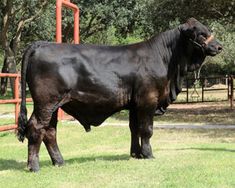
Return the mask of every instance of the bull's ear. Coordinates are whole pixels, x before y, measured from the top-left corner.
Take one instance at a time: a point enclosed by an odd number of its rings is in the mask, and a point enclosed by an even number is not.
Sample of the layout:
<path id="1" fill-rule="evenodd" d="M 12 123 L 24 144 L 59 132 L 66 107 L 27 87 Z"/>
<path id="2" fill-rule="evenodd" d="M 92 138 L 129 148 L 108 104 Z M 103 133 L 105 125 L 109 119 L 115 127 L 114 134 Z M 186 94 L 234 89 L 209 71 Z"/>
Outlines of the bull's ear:
<path id="1" fill-rule="evenodd" d="M 199 22 L 194 18 L 189 18 L 186 23 L 183 24 L 179 26 L 179 30 L 180 30 L 182 34 L 188 38 L 190 38 L 194 40 L 196 37 L 196 22 Z"/>

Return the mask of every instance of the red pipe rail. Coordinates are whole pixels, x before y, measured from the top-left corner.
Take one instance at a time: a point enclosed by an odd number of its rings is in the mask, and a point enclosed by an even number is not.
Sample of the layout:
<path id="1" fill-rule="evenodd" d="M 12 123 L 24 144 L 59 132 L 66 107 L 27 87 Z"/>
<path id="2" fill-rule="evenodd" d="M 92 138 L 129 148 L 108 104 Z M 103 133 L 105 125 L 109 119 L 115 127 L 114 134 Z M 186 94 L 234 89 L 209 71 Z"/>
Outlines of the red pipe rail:
<path id="1" fill-rule="evenodd" d="M 0 131 L 5 131 L 15 129 L 17 128 L 18 119 L 19 109 L 20 100 L 19 95 L 19 79 L 20 75 L 16 74 L 10 74 L 4 73 L 0 73 L 0 77 L 2 77 L 15 78 L 14 85 L 14 99 L 3 100 L 5 99 L 0 100 L 0 104 L 15 104 L 15 124 L 11 125 L 6 125 L 0 126 Z"/>
<path id="2" fill-rule="evenodd" d="M 79 8 L 74 4 L 69 1 L 71 0 L 57 0 L 56 5 L 56 42 L 61 43 L 62 41 L 62 8 L 63 6 L 67 8 L 72 9 L 74 13 L 74 42 L 75 44 L 79 44 L 79 12 Z"/>
<path id="3" fill-rule="evenodd" d="M 74 42 L 75 44 L 79 44 L 79 39 L 80 41 L 79 34 L 79 8 L 74 4 L 69 1 L 71 0 L 57 0 L 56 3 L 56 42 L 58 43 L 62 43 L 62 8 L 63 6 L 67 8 L 72 9 L 74 13 Z M 63 119 L 63 114 L 64 114 L 62 110 L 60 109 L 59 108 L 58 115 L 58 119 L 61 120 Z"/>
<path id="4" fill-rule="evenodd" d="M 0 100 L 0 104 L 15 104 L 15 124 L 7 125 L 1 125 L 0 128 L 0 132 L 2 131 L 6 131 L 10 130 L 15 129 L 18 127 L 18 117 L 20 109 L 20 105 L 21 101 L 19 94 L 19 89 L 20 75 L 18 74 L 4 73 L 0 73 L 0 77 L 2 77 L 15 78 L 14 83 L 14 98 L 12 99 L 2 99 Z M 32 98 L 27 98 L 26 101 L 28 102 L 32 102 Z"/>

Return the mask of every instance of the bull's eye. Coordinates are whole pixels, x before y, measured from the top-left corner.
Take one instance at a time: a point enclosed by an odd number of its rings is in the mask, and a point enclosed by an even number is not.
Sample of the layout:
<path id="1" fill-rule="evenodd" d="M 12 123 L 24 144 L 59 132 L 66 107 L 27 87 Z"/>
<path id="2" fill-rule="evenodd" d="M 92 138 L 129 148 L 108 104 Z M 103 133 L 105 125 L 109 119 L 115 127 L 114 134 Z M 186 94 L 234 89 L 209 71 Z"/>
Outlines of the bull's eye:
<path id="1" fill-rule="evenodd" d="M 207 37 L 201 33 L 198 35 L 197 41 L 200 43 L 204 43 L 206 41 Z"/>
<path id="2" fill-rule="evenodd" d="M 207 34 L 205 33 L 201 33 L 201 35 L 205 40 L 207 38 Z"/>

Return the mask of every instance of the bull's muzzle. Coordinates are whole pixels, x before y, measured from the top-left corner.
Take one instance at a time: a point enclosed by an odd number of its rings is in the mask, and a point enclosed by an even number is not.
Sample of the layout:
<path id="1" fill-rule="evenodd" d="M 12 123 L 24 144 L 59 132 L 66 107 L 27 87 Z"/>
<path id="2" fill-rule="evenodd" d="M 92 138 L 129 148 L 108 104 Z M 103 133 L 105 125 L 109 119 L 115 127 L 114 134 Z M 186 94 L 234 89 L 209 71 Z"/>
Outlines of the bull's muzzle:
<path id="1" fill-rule="evenodd" d="M 209 37 L 204 41 L 203 45 L 205 48 L 205 52 L 206 50 L 207 55 L 214 56 L 220 53 L 222 50 L 223 49 L 221 44 L 217 41 L 215 39 L 213 35 L 209 35 L 211 36 Z"/>

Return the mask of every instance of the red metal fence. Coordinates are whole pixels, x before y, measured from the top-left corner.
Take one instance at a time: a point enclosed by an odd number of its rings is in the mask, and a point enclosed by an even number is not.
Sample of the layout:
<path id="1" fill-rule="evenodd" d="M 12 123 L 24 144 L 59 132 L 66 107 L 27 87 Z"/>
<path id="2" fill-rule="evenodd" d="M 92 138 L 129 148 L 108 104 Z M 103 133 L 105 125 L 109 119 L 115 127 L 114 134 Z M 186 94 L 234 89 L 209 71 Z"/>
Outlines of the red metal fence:
<path id="1" fill-rule="evenodd" d="M 15 124 L 11 125 L 6 125 L 0 126 L 0 131 L 5 131 L 17 128 L 18 119 L 19 109 L 20 100 L 19 95 L 19 81 L 20 75 L 16 74 L 12 74 L 0 73 L 0 77 L 2 77 L 15 78 L 14 85 L 14 99 L 4 99 L 0 100 L 0 104 L 15 104 Z"/>
<path id="2" fill-rule="evenodd" d="M 0 77 L 14 78 L 14 94 L 13 99 L 2 99 L 0 100 L 0 104 L 15 104 L 15 120 L 14 124 L 8 125 L 1 125 L 0 127 L 0 131 L 5 131 L 15 129 L 17 128 L 18 120 L 19 111 L 20 105 L 21 100 L 19 94 L 19 89 L 20 75 L 18 74 L 0 73 Z M 31 98 L 27 98 L 26 100 L 27 102 L 31 102 L 32 100 Z"/>

